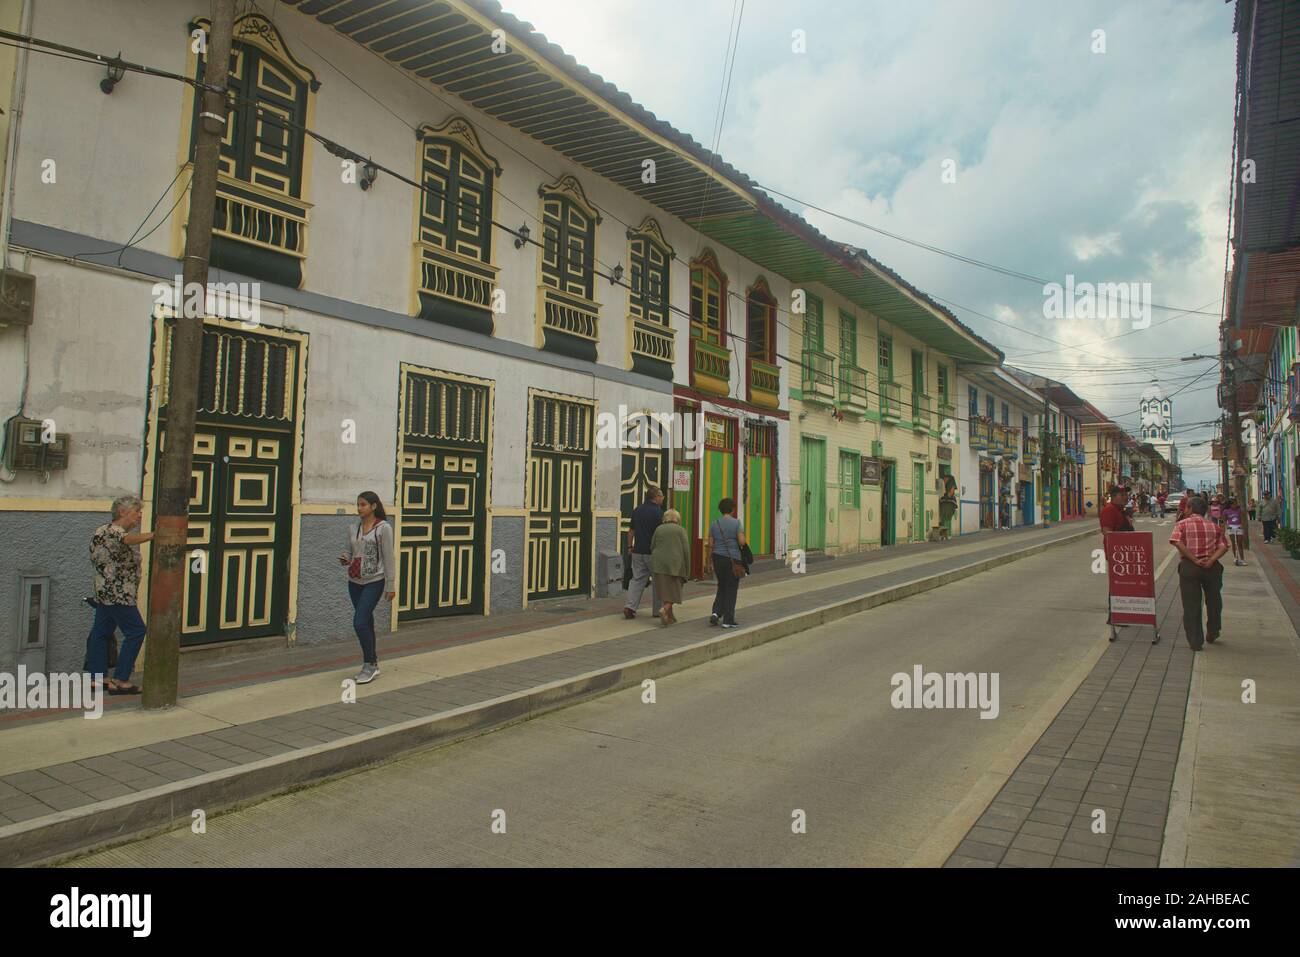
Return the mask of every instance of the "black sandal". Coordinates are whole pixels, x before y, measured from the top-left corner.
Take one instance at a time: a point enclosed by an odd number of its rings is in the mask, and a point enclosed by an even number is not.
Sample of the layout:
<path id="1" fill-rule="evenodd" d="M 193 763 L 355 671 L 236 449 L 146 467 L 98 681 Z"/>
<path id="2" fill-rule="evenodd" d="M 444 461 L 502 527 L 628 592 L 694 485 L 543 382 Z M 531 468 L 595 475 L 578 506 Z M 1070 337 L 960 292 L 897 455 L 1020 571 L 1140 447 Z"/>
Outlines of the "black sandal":
<path id="1" fill-rule="evenodd" d="M 107 685 L 106 690 L 109 695 L 137 695 L 142 693 L 141 689 L 131 683 L 124 686 L 117 686 Z"/>

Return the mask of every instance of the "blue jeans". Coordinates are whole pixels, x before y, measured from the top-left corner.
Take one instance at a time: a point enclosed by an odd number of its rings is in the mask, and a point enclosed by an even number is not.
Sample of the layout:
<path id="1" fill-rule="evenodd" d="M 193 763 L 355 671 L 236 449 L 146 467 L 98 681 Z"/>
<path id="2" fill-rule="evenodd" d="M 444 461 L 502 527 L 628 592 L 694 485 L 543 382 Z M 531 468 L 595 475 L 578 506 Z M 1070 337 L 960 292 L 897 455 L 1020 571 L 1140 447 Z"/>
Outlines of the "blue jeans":
<path id="1" fill-rule="evenodd" d="M 102 676 L 107 672 L 108 642 L 116 629 L 120 629 L 124 640 L 119 649 L 116 667 L 112 676 L 115 680 L 123 682 L 129 681 L 147 628 L 136 605 L 115 605 L 96 603 L 95 616 L 88 642 L 88 670 L 92 676 Z"/>
<path id="2" fill-rule="evenodd" d="M 374 611 L 384 592 L 384 579 L 363 585 L 352 582 L 348 583 L 350 597 L 355 609 L 353 625 L 360 643 L 365 663 L 377 664 L 376 639 L 374 620 Z"/>

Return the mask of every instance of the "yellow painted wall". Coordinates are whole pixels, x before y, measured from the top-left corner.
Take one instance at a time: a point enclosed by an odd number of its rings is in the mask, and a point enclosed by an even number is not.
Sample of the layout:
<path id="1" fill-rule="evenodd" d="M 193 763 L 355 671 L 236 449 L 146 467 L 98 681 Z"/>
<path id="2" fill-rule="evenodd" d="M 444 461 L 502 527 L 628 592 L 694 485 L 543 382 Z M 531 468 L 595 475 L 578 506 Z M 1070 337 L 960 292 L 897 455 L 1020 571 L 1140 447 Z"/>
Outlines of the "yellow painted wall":
<path id="1" fill-rule="evenodd" d="M 926 531 L 937 522 L 939 494 L 933 484 L 938 477 L 937 438 L 912 430 L 909 419 L 897 425 L 864 420 L 846 412 L 842 422 L 825 406 L 792 398 L 790 455 L 791 501 L 790 548 L 803 547 L 801 518 L 804 491 L 801 482 L 801 439 L 805 436 L 826 440 L 826 552 L 840 554 L 880 547 L 880 486 L 861 486 L 860 508 L 840 506 L 839 453 L 842 448 L 870 457 L 873 440 L 883 444 L 883 458 L 894 460 L 897 477 L 895 539 L 900 543 L 911 539 L 913 451 L 929 457 L 930 469 L 926 474 L 924 527 Z M 881 333 L 893 340 L 893 374 L 907 411 L 912 389 L 911 352 L 914 348 L 924 352 L 926 380 L 921 391 L 932 396 L 932 411 L 938 407 L 938 365 L 947 365 L 950 401 L 957 405 L 955 360 L 932 349 L 900 329 L 851 304 L 828 289 L 814 284 L 806 288 L 823 301 L 824 352 L 836 358 L 836 376 L 840 367 L 839 309 L 851 311 L 857 318 L 857 365 L 869 372 L 869 408 L 878 414 L 880 405 L 876 363 Z M 789 346 L 791 359 L 802 359 L 804 316 L 790 316 Z M 801 366 L 791 366 L 791 388 L 802 388 Z M 950 464 L 960 485 L 959 457 L 955 452 Z"/>

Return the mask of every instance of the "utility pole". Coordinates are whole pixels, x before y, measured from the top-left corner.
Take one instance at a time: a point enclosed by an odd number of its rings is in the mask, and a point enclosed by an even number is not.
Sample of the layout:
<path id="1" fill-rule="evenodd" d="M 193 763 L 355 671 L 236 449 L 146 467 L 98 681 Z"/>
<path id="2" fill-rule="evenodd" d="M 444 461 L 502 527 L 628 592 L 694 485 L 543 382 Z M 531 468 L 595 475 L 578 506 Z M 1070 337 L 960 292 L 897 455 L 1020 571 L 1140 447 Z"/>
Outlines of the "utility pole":
<path id="1" fill-rule="evenodd" d="M 157 485 L 147 643 L 142 704 L 147 710 L 171 707 L 177 702 L 182 614 L 187 565 L 188 514 L 203 329 L 202 315 L 192 317 L 181 307 L 176 318 L 171 343 L 168 382 L 166 436 Z M 234 0 L 214 0 L 212 27 L 206 40 L 204 80 L 190 187 L 190 203 L 182 271 L 182 307 L 193 292 L 206 302 L 220 143 L 228 122 L 226 89 L 233 38 Z"/>

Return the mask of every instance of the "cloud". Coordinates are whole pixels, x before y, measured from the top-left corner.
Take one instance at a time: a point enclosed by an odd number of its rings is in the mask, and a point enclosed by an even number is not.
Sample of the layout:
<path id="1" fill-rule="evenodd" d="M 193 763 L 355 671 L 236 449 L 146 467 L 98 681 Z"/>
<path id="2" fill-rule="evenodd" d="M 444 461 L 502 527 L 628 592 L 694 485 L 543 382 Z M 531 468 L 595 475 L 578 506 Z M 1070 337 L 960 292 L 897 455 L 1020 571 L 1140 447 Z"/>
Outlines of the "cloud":
<path id="1" fill-rule="evenodd" d="M 838 0 L 748 0 L 720 148 L 726 160 L 764 184 L 873 226 L 1051 281 L 1150 282 L 1158 304 L 1216 309 L 1221 292 L 1235 73 L 1232 5 L 1153 0 L 1073 5 L 943 0 L 921 5 Z M 959 310 L 961 318 L 1009 353 L 1009 360 L 1068 381 L 1105 412 L 1136 428 L 1138 393 L 1154 373 L 1171 393 L 1189 381 L 1177 355 L 1215 350 L 1218 317 L 1155 311 L 1151 328 L 1135 336 L 1044 321 L 1041 285 L 966 265 L 791 203 L 828 236 L 861 245 L 927 292 L 1067 344 L 1065 349 Z M 599 4 L 504 0 L 505 6 L 666 120 L 711 146 L 731 4 L 607 0 Z M 1174 398 L 1176 423 L 1211 419 L 1217 414 L 1211 373 Z M 793 29 L 807 32 L 807 53 L 790 50 Z M 1106 53 L 1092 53 L 1093 30 L 1106 30 Z M 943 182 L 943 162 L 955 160 L 956 182 Z"/>

